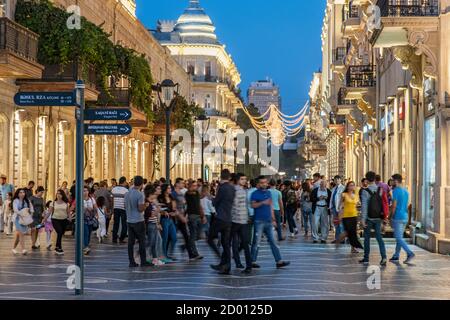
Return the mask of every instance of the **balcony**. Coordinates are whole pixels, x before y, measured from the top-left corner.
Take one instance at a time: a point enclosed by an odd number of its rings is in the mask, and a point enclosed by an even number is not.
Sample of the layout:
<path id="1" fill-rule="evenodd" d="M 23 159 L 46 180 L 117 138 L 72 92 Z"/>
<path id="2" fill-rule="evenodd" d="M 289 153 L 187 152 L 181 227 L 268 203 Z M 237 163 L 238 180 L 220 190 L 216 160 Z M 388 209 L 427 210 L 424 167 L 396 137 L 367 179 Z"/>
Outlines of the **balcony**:
<path id="1" fill-rule="evenodd" d="M 358 6 L 354 5 L 353 5 L 351 1 L 348 6 L 344 6 L 343 9 L 342 15 L 343 19 L 343 26 L 342 24 L 343 32 L 343 36 L 346 38 L 350 38 L 354 36 L 360 28 L 361 26 L 361 20 Z"/>
<path id="2" fill-rule="evenodd" d="M 224 83 L 228 84 L 230 82 L 226 79 L 221 77 L 206 75 L 203 76 L 195 75 L 191 77 L 194 82 L 217 83 Z"/>
<path id="3" fill-rule="evenodd" d="M 374 65 L 360 65 L 358 66 L 349 66 L 346 77 L 346 84 L 347 88 L 362 88 L 373 87 L 376 85 Z"/>
<path id="4" fill-rule="evenodd" d="M 345 47 L 336 47 L 338 48 L 332 50 L 332 63 L 331 67 L 334 72 L 338 72 L 342 73 L 345 69 L 345 65 L 344 61 L 347 53 L 347 48 Z"/>
<path id="5" fill-rule="evenodd" d="M 357 100 L 362 98 L 370 94 L 374 94 L 376 84 L 375 69 L 373 65 L 356 65 L 354 66 L 349 66 L 347 71 L 346 78 L 346 86 L 345 93 L 343 96 L 344 100 Z"/>
<path id="6" fill-rule="evenodd" d="M 46 65 L 43 72 L 41 79 L 19 79 L 15 82 L 20 86 L 20 91 L 33 92 L 37 91 L 41 92 L 60 91 L 70 91 L 74 90 L 77 79 L 83 79 L 86 85 L 85 96 L 86 101 L 98 101 L 99 92 L 96 88 L 97 77 L 96 72 L 91 66 L 88 70 L 84 70 L 81 66 L 75 63 L 70 63 L 64 66 L 62 65 Z"/>
<path id="7" fill-rule="evenodd" d="M 347 94 L 348 90 L 345 88 L 340 88 L 339 92 L 338 93 L 337 102 L 338 110 L 337 114 L 342 116 L 348 114 L 354 109 L 358 102 L 356 99 L 346 99 Z"/>
<path id="8" fill-rule="evenodd" d="M 437 31 L 438 27 L 438 18 L 440 11 L 439 4 L 439 0 L 418 0 L 410 1 L 409 5 L 406 1 L 382 0 L 378 0 L 377 5 L 380 7 L 381 15 L 382 28 L 374 31 L 370 42 L 376 47 L 390 47 L 408 45 L 408 27 L 412 27 L 429 30 Z"/>
<path id="9" fill-rule="evenodd" d="M 42 74 L 43 66 L 37 62 L 38 44 L 39 36 L 21 25 L 3 16 L 0 20 L 0 78 L 40 78 Z"/>

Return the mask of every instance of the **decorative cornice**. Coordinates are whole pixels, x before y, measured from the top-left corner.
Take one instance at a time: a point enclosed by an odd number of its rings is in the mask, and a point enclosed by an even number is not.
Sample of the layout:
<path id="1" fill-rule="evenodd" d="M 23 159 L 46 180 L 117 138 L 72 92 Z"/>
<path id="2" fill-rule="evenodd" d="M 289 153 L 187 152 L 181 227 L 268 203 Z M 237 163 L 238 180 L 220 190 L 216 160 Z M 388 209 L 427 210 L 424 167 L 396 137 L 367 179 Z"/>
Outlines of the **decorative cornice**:
<path id="1" fill-rule="evenodd" d="M 399 61 L 402 65 L 403 69 L 410 70 L 412 74 L 412 78 L 410 84 L 412 88 L 419 89 L 422 87 L 423 77 L 422 72 L 422 68 L 421 57 L 416 55 L 414 49 L 410 46 L 402 46 L 393 48 L 393 52 L 395 59 Z"/>
<path id="2" fill-rule="evenodd" d="M 426 59 L 426 64 L 423 70 L 423 74 L 428 77 L 434 78 L 436 79 L 438 75 L 438 70 L 437 66 L 438 62 L 436 54 L 432 50 L 429 45 L 429 39 L 430 37 L 428 32 L 421 30 L 410 30 L 408 33 L 408 40 L 411 46 L 415 47 L 415 54 L 419 56 L 423 54 Z"/>

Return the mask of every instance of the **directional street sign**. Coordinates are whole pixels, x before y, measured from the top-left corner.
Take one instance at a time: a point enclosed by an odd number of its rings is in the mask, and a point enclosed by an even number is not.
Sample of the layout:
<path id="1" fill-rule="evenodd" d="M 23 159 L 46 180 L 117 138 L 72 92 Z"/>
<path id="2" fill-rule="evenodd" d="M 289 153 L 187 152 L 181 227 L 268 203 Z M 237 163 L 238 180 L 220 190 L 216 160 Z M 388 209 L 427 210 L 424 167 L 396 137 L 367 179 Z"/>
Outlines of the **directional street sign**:
<path id="1" fill-rule="evenodd" d="M 128 135 L 132 132 L 132 128 L 130 125 L 124 124 L 85 124 L 85 135 Z"/>
<path id="2" fill-rule="evenodd" d="M 42 106 L 76 106 L 76 98 L 74 92 L 20 92 L 15 95 L 14 100 L 15 104 L 19 106 L 25 107 Z"/>
<path id="3" fill-rule="evenodd" d="M 116 120 L 119 121 L 123 121 L 131 119 L 132 113 L 129 109 L 86 109 L 85 112 L 85 120 L 94 121 L 99 120 L 108 121 L 112 121 Z"/>

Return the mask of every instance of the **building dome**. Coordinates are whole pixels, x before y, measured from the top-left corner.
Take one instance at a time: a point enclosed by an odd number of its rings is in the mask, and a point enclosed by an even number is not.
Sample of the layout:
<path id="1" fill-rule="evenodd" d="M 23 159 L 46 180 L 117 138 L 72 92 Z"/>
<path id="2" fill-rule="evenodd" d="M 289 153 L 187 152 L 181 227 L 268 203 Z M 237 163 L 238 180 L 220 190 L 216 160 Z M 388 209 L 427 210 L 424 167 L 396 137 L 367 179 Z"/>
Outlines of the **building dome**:
<path id="1" fill-rule="evenodd" d="M 174 31 L 178 32 L 181 38 L 182 42 L 193 43 L 200 43 L 219 44 L 215 32 L 215 27 L 210 18 L 205 12 L 203 8 L 200 5 L 199 0 L 190 0 L 189 6 L 179 18 L 175 26 Z"/>

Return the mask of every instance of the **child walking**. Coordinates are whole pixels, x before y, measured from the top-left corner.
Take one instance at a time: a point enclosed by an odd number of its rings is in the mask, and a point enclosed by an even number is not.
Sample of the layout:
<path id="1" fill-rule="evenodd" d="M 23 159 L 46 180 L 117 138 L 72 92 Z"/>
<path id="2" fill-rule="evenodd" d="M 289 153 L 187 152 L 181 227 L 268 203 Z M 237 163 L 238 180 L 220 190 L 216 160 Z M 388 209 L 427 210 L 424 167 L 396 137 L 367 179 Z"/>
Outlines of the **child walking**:
<path id="1" fill-rule="evenodd" d="M 46 233 L 46 247 L 48 251 L 52 251 L 52 235 L 53 229 L 52 220 L 52 216 L 49 209 L 52 203 L 52 201 L 48 201 L 45 206 L 45 210 L 42 215 L 43 219 L 44 228 Z"/>
<path id="2" fill-rule="evenodd" d="M 102 196 L 97 199 L 97 205 L 98 207 L 97 212 L 97 216 L 99 224 L 99 227 L 96 234 L 99 241 L 99 243 L 103 243 L 105 237 L 107 233 L 106 224 L 106 199 Z"/>

